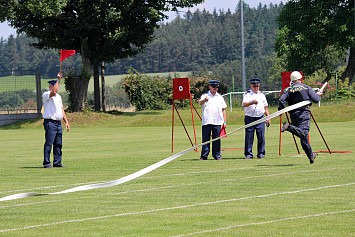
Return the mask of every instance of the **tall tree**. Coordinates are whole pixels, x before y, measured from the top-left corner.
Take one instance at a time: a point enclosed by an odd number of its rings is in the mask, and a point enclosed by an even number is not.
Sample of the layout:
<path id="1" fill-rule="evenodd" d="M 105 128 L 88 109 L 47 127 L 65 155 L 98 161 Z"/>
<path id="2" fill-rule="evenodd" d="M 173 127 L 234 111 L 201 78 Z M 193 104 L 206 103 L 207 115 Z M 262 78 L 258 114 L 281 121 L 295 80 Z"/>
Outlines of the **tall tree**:
<path id="1" fill-rule="evenodd" d="M 287 61 L 287 70 L 301 70 L 307 74 L 311 74 L 320 69 L 326 70 L 328 75 L 325 81 L 330 79 L 331 72 L 337 62 L 333 55 L 339 56 L 340 52 L 344 54 L 347 49 L 350 53 L 348 63 L 345 71 L 342 76 L 343 80 L 347 77 L 352 81 L 355 74 L 355 58 L 354 11 L 354 0 L 290 0 L 285 5 L 277 19 L 279 24 L 279 30 L 277 39 L 275 46 L 279 56 L 286 55 Z"/>
<path id="2" fill-rule="evenodd" d="M 73 49 L 80 53 L 82 57 L 83 67 L 85 71 L 84 75 L 89 76 L 94 68 L 94 84 L 98 85 L 99 75 L 99 67 L 101 62 L 112 62 L 114 59 L 123 58 L 134 55 L 142 51 L 146 44 L 153 40 L 154 29 L 159 27 L 159 22 L 168 17 L 163 13 L 169 10 L 177 11 L 177 7 L 191 7 L 196 4 L 203 2 L 203 0 L 89 0 L 22 0 L 20 1 L 11 1 L 11 11 L 13 14 L 6 16 L 11 25 L 16 28 L 18 33 L 24 33 L 31 37 L 38 38 L 38 42 L 33 44 L 37 47 L 42 48 L 67 49 Z M 78 94 L 82 95 L 74 103 L 73 109 L 77 111 L 83 108 L 87 93 L 88 83 L 88 78 L 82 78 L 71 88 L 74 91 L 78 90 Z M 95 99 L 100 99 L 99 88 L 95 87 Z M 100 109 L 100 101 L 95 101 L 95 110 Z"/>

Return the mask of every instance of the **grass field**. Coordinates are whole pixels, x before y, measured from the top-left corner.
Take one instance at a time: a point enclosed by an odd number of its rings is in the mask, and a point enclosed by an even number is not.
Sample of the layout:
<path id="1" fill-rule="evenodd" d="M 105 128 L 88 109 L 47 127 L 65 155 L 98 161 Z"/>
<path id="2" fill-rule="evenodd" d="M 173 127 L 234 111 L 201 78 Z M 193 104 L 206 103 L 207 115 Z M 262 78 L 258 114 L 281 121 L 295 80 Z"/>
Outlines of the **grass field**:
<path id="1" fill-rule="evenodd" d="M 223 160 L 198 161 L 199 153 L 191 152 L 141 177 L 118 186 L 59 195 L 43 196 L 0 202 L 0 236 L 185 236 L 189 235 L 206 236 L 353 236 L 355 232 L 354 226 L 355 212 L 355 182 L 354 161 L 355 121 L 339 122 L 325 122 L 320 108 L 312 111 L 319 116 L 318 124 L 329 146 L 332 151 L 352 151 L 353 153 L 334 154 L 320 153 L 314 164 L 310 165 L 305 155 L 298 155 L 290 134 L 282 134 L 282 155 L 278 156 L 279 136 L 278 120 L 274 120 L 266 135 L 267 148 L 266 159 L 245 160 L 243 154 L 244 130 L 222 139 Z M 42 169 L 44 133 L 40 120 L 0 128 L 0 198 L 14 193 L 42 192 L 51 193 L 87 184 L 110 181 L 129 175 L 171 155 L 171 128 L 166 120 L 171 119 L 171 111 L 148 111 L 121 115 L 94 114 L 68 114 L 72 129 L 63 136 L 63 163 L 67 168 Z M 191 147 L 182 127 L 177 120 L 174 132 L 174 151 L 178 152 Z M 314 124 L 312 123 L 310 137 L 313 151 L 324 151 L 326 148 Z M 227 132 L 240 128 L 240 110 L 229 114 Z M 201 140 L 201 127 L 197 124 L 197 142 Z M 191 135 L 193 130 L 189 125 L 188 129 Z M 188 110 L 181 114 L 187 117 Z"/>

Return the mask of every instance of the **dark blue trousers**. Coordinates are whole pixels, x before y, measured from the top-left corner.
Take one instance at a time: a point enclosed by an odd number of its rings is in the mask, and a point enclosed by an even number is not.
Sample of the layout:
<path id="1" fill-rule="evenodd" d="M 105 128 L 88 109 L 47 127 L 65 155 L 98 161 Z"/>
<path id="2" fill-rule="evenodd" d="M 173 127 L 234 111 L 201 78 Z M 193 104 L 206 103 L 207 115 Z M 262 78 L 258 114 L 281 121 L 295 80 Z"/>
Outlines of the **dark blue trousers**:
<path id="1" fill-rule="evenodd" d="M 244 151 L 245 157 L 249 158 L 253 158 L 253 154 L 252 150 L 254 138 L 254 133 L 256 130 L 257 140 L 258 140 L 257 147 L 258 150 L 257 157 L 264 157 L 265 155 L 265 123 L 263 122 L 245 129 L 245 149 Z M 246 125 L 260 119 L 264 117 L 265 116 L 257 117 L 253 117 L 245 116 L 244 120 Z"/>
<path id="2" fill-rule="evenodd" d="M 308 110 L 295 110 L 297 111 L 292 111 L 290 112 L 291 122 L 287 130 L 296 136 L 300 138 L 301 145 L 306 154 L 309 159 L 313 157 L 313 154 L 312 149 L 308 140 L 308 135 L 310 127 L 310 111 Z"/>
<path id="3" fill-rule="evenodd" d="M 211 140 L 211 133 L 212 135 L 212 139 L 218 138 L 220 135 L 221 129 L 221 125 L 211 125 L 210 124 L 202 126 L 202 141 L 203 143 Z M 221 158 L 221 142 L 222 141 L 219 140 L 212 142 L 212 155 L 214 159 Z M 203 159 L 207 159 L 210 151 L 210 143 L 209 143 L 202 146 L 201 154 L 201 158 Z"/>
<path id="4" fill-rule="evenodd" d="M 50 160 L 50 156 L 53 145 L 53 166 L 59 166 L 61 165 L 62 155 L 62 133 L 63 135 L 61 121 L 58 121 L 49 119 L 45 119 L 43 123 L 45 132 L 44 156 L 43 167 L 51 166 Z"/>

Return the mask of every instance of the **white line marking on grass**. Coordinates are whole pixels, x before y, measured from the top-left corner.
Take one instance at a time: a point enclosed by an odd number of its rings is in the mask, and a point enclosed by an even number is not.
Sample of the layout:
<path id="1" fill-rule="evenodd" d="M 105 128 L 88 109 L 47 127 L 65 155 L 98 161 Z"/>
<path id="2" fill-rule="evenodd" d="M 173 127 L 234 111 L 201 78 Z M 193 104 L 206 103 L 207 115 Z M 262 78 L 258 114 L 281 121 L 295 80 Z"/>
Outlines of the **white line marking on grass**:
<path id="1" fill-rule="evenodd" d="M 354 185 L 355 183 L 346 183 L 348 184 L 343 184 L 328 186 L 321 187 L 309 189 L 300 190 L 277 193 L 267 194 L 240 198 L 224 200 L 220 200 L 211 202 L 199 203 L 187 205 L 171 207 L 156 209 L 137 212 L 122 213 L 118 214 L 103 216 L 94 217 L 81 219 L 62 221 L 43 224 L 29 226 L 21 227 L 10 229 L 4 229 L 0 230 L 0 232 L 6 232 L 36 228 L 56 225 L 68 223 L 82 222 L 86 221 L 103 219 L 122 216 L 135 215 L 164 211 L 169 210 L 173 210 L 187 208 L 202 206 L 214 204 L 230 202 L 251 199 L 269 197 L 278 195 L 293 194 L 303 192 L 322 190 L 324 189 L 340 187 Z"/>
<path id="2" fill-rule="evenodd" d="M 191 233 L 180 235 L 175 236 L 173 237 L 178 237 L 189 236 L 207 233 L 218 231 L 227 230 L 235 228 L 249 226 L 256 225 L 260 225 L 273 223 L 278 222 L 292 220 L 303 219 L 307 218 L 323 216 L 327 215 L 343 213 L 354 212 L 355 210 L 355 209 L 352 209 L 348 210 L 338 211 L 332 212 L 322 213 L 306 215 L 304 216 L 298 216 L 285 218 L 267 221 L 262 222 L 250 223 L 243 224 L 239 225 L 231 226 L 224 227 L 211 230 L 207 230 L 198 232 Z"/>
<path id="3" fill-rule="evenodd" d="M 333 169 L 314 170 L 304 171 L 300 171 L 285 173 L 281 173 L 262 175 L 236 178 L 232 179 L 220 180 L 207 181 L 189 184 L 182 184 L 165 186 L 145 189 L 137 190 L 125 191 L 109 194 L 94 195 L 88 196 L 84 196 L 76 198 L 59 199 L 55 200 L 46 201 L 29 203 L 19 204 L 10 205 L 6 206 L 0 206 L 0 209 L 5 208 L 34 205 L 39 204 L 49 203 L 62 201 L 75 200 L 94 198 L 113 195 L 121 195 L 130 193 L 141 192 L 151 191 L 164 189 L 180 187 L 189 186 L 200 185 L 216 183 L 227 182 L 241 180 L 257 178 L 270 177 L 284 175 L 285 175 L 314 172 L 319 172 L 333 170 L 338 169 L 336 168 L 331 168 Z M 349 168 L 345 168 L 343 169 L 347 169 Z"/>

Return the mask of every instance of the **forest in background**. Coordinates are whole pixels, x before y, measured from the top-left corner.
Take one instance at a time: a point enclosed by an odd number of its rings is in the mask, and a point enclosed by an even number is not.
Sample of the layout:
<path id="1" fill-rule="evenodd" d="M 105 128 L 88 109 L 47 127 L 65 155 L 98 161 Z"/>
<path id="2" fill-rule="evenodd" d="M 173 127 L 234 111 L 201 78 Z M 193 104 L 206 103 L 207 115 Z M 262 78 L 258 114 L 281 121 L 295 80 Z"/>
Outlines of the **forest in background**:
<path id="1" fill-rule="evenodd" d="M 125 74 L 129 68 L 133 68 L 141 73 L 150 73 L 184 71 L 193 71 L 194 75 L 211 77 L 221 79 L 227 86 L 232 86 L 232 77 L 234 76 L 236 89 L 241 87 L 241 29 L 239 8 L 233 12 L 229 10 L 225 12 L 220 10 L 212 12 L 197 10 L 193 12 L 187 11 L 183 16 L 179 16 L 169 23 L 161 24 L 160 28 L 155 31 L 155 40 L 148 44 L 145 50 L 137 56 L 125 59 L 121 59 L 106 64 L 105 75 L 112 75 Z M 247 78 L 258 77 L 264 80 L 264 89 L 273 89 L 273 83 L 268 84 L 266 80 L 269 76 L 269 70 L 272 64 L 270 58 L 274 56 L 274 45 L 278 28 L 276 19 L 283 6 L 282 2 L 280 5 L 260 5 L 256 8 L 251 8 L 245 3 L 244 10 L 245 54 Z M 34 70 L 45 78 L 54 78 L 59 70 L 59 50 L 39 50 L 29 45 L 36 40 L 21 35 L 11 36 L 7 39 L 0 39 L 0 71 L 23 70 Z M 81 58 L 78 54 L 63 62 L 63 68 L 68 71 L 73 69 L 80 70 L 81 66 Z"/>

